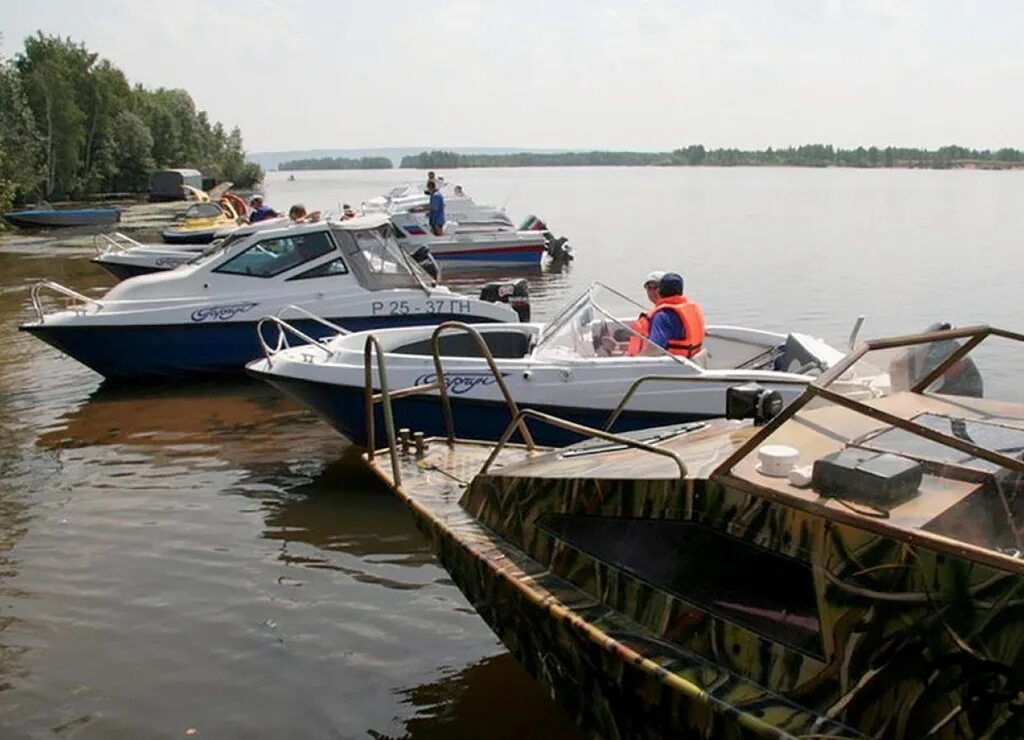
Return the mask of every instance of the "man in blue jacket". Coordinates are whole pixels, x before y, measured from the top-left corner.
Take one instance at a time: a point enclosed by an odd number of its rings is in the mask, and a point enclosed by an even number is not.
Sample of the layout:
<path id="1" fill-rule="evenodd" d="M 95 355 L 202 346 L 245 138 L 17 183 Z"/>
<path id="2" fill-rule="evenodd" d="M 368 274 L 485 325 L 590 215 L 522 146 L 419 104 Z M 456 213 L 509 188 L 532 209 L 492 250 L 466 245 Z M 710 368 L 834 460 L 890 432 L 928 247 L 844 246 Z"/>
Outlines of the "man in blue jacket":
<path id="1" fill-rule="evenodd" d="M 427 187 L 427 191 L 429 195 L 429 212 L 428 221 L 432 234 L 436 236 L 442 235 L 445 221 L 444 199 L 438 189 L 435 181 L 428 181 Z"/>
<path id="2" fill-rule="evenodd" d="M 268 206 L 263 205 L 263 197 L 259 194 L 254 194 L 250 200 L 250 209 L 249 222 L 254 223 L 271 218 L 277 218 L 280 214 L 275 210 Z"/>

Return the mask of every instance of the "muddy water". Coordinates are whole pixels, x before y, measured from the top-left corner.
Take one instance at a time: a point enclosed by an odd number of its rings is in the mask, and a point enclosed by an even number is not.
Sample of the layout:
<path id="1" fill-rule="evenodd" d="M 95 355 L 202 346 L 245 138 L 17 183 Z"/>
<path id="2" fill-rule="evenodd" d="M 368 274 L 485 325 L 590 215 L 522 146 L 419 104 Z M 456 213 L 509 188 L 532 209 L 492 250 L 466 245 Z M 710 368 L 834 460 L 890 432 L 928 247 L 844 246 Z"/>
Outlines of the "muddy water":
<path id="1" fill-rule="evenodd" d="M 27 285 L 44 276 L 90 294 L 102 293 L 112 281 L 87 260 L 92 250 L 39 244 L 17 248 L 0 245 L 0 737 L 150 738 L 224 737 L 565 737 L 573 734 L 563 715 L 507 654 L 436 564 L 404 508 L 369 478 L 338 435 L 268 387 L 245 381 L 119 389 L 17 329 L 32 313 Z M 865 336 L 916 331 L 935 319 L 1021 327 L 1024 291 L 1020 290 L 1024 180 L 1019 173 L 750 170 L 568 169 L 451 173 L 480 199 L 508 203 L 514 218 L 535 211 L 575 243 L 579 260 L 567 270 L 530 275 L 536 313 L 542 317 L 595 278 L 638 295 L 641 277 L 652 269 L 678 269 L 713 322 L 810 331 L 841 345 L 856 314 L 868 313 Z M 294 183 L 273 172 L 265 185 L 269 204 L 285 209 L 296 200 L 324 210 L 380 193 L 387 184 L 422 173 L 297 173 Z M 1014 387 L 1019 377 L 1018 356 L 991 355 L 982 370 L 995 385 Z M 453 284 L 475 288 L 481 276 L 462 275 Z"/>

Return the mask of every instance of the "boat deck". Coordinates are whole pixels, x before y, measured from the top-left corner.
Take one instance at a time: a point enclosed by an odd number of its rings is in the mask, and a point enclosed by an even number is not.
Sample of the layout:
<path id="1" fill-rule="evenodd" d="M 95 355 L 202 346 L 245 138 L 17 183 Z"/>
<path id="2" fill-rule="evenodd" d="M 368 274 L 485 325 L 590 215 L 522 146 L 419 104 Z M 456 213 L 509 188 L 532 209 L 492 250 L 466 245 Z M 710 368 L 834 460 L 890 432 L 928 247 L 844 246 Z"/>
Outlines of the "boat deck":
<path id="1" fill-rule="evenodd" d="M 524 613 L 518 617 L 528 621 L 531 614 L 541 613 L 567 631 L 566 639 L 582 644 L 581 650 L 596 650 L 611 655 L 642 674 L 644 679 L 668 689 L 663 709 L 677 719 L 688 716 L 695 703 L 713 708 L 715 715 L 732 717 L 750 735 L 790 738 L 805 736 L 840 738 L 862 737 L 860 733 L 826 716 L 822 716 L 697 655 L 665 641 L 529 557 L 477 521 L 460 504 L 461 496 L 494 448 L 491 444 L 458 440 L 453 448 L 442 438 L 430 438 L 422 458 L 409 453 L 397 457 L 400 485 L 395 485 L 392 459 L 386 449 L 364 459 L 377 476 L 409 505 L 421 530 L 431 538 L 434 551 L 473 604 L 480 595 L 472 593 L 472 585 L 495 580 L 500 588 L 516 594 Z M 498 474 L 542 462 L 552 450 L 539 449 L 531 454 L 524 446 L 508 446 L 502 449 L 489 471 Z M 660 466 L 674 467 L 673 463 L 647 454 Z M 526 638 L 520 628 L 517 640 Z"/>

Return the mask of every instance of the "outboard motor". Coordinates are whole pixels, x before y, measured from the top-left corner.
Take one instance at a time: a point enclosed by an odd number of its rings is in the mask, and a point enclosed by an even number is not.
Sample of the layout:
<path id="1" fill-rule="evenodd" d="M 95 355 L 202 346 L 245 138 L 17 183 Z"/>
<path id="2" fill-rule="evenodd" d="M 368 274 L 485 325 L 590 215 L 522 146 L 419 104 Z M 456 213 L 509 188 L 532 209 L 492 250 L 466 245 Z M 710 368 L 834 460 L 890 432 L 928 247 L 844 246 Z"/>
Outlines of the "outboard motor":
<path id="1" fill-rule="evenodd" d="M 783 404 L 783 398 L 778 391 L 768 389 L 756 383 L 751 382 L 745 384 L 729 387 L 726 392 L 726 418 L 735 420 L 752 419 L 755 425 L 762 425 L 768 422 L 782 410 Z"/>
<path id="2" fill-rule="evenodd" d="M 545 238 L 545 249 L 553 261 L 560 262 L 567 262 L 573 259 L 572 247 L 568 245 L 568 237 L 555 237 L 544 222 L 534 215 L 528 215 L 519 227 L 519 231 L 542 231 Z"/>
<path id="3" fill-rule="evenodd" d="M 892 390 L 897 391 L 908 390 L 940 364 L 944 360 L 961 346 L 959 341 L 950 339 L 909 346 L 890 363 L 889 371 Z M 971 357 L 967 356 L 954 364 L 934 383 L 930 390 L 935 393 L 983 398 L 983 380 L 980 372 Z M 952 324 L 941 322 L 930 325 L 925 331 L 930 332 L 950 329 Z"/>
<path id="4" fill-rule="evenodd" d="M 480 299 L 489 302 L 500 302 L 508 304 L 515 310 L 521 322 L 529 322 L 531 314 L 527 280 L 522 278 L 491 282 L 484 285 L 481 290 Z"/>
<path id="5" fill-rule="evenodd" d="M 411 258 L 426 272 L 436 281 L 439 279 L 440 271 L 439 267 L 432 255 L 429 249 L 426 245 L 422 245 L 411 254 Z"/>

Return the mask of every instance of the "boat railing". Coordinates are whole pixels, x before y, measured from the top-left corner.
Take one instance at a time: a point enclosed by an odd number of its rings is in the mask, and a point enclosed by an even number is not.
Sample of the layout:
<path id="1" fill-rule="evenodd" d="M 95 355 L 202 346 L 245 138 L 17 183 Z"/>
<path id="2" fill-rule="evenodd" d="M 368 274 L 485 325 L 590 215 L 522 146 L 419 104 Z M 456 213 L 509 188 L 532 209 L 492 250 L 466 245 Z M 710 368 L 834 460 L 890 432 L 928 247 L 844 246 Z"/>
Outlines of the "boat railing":
<path id="1" fill-rule="evenodd" d="M 101 233 L 94 235 L 93 245 L 97 255 L 125 252 L 130 249 L 144 246 L 143 244 L 121 232 L 114 232 L 110 233 Z"/>
<path id="2" fill-rule="evenodd" d="M 84 295 L 53 281 L 41 280 L 32 286 L 30 293 L 31 302 L 40 324 L 44 322 L 45 312 L 43 305 L 42 291 L 48 290 L 71 299 L 79 304 L 69 303 L 66 308 L 80 314 L 85 313 L 86 305 L 93 305 L 99 308 L 103 308 L 103 303 L 98 300 Z"/>
<path id="3" fill-rule="evenodd" d="M 534 451 L 536 446 L 524 419 L 520 419 L 520 411 L 505 382 L 491 351 L 478 331 L 469 325 L 461 322 L 449 321 L 436 326 L 431 336 L 431 348 L 435 371 L 435 380 L 391 392 L 388 384 L 383 350 L 376 335 L 369 335 L 364 346 L 364 400 L 368 449 L 367 458 L 371 463 L 375 455 L 375 404 L 381 402 L 395 486 L 401 485 L 401 478 L 393 417 L 392 401 L 398 399 L 436 390 L 440 394 L 445 425 L 447 445 L 453 448 L 455 444 L 454 421 L 440 350 L 440 337 L 446 331 L 462 331 L 473 339 L 486 362 L 503 396 L 513 421 L 520 420 L 513 427 L 518 428 L 528 449 Z M 376 357 L 380 392 L 373 392 L 372 361 Z"/>
<path id="4" fill-rule="evenodd" d="M 477 475 L 485 474 L 509 441 L 516 428 L 525 426 L 526 419 L 530 418 L 588 437 L 594 437 L 625 446 L 669 458 L 677 465 L 680 479 L 685 479 L 688 474 L 687 466 L 679 454 L 671 450 L 602 429 L 597 429 L 583 425 L 532 409 L 527 408 L 519 411 L 506 428 Z M 684 506 L 687 518 L 692 515 L 693 505 L 693 488 L 688 486 L 685 496 Z"/>
<path id="5" fill-rule="evenodd" d="M 281 351 L 290 347 L 287 338 L 289 334 L 302 340 L 303 346 L 308 346 L 323 352 L 328 359 L 335 353 L 316 339 L 308 335 L 286 321 L 275 316 L 265 316 L 258 321 L 256 329 L 258 339 L 269 367 L 273 367 L 273 357 Z M 277 332 L 276 342 L 273 347 L 267 342 L 264 332 L 264 326 L 269 323 L 275 325 Z"/>
<path id="6" fill-rule="evenodd" d="M 725 378 L 718 376 L 701 374 L 685 376 L 659 375 L 653 374 L 640 377 L 632 383 L 616 407 L 609 416 L 602 429 L 609 432 L 640 387 L 651 382 L 698 383 L 726 383 L 735 382 L 735 378 Z M 806 381 L 794 378 L 775 378 L 761 381 L 774 385 L 789 385 L 801 387 L 807 386 L 812 380 L 809 376 Z M 750 382 L 757 382 L 752 378 Z"/>

